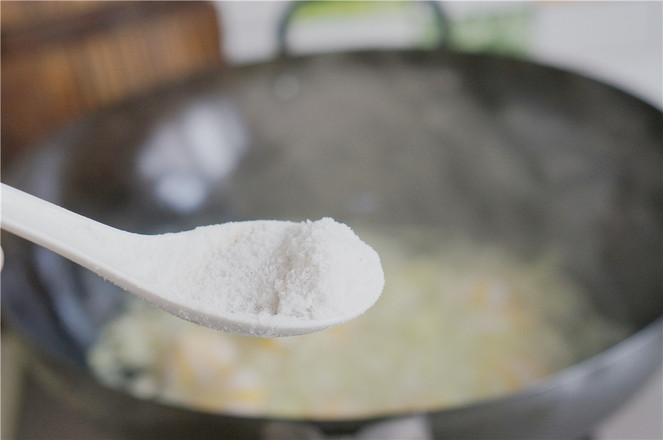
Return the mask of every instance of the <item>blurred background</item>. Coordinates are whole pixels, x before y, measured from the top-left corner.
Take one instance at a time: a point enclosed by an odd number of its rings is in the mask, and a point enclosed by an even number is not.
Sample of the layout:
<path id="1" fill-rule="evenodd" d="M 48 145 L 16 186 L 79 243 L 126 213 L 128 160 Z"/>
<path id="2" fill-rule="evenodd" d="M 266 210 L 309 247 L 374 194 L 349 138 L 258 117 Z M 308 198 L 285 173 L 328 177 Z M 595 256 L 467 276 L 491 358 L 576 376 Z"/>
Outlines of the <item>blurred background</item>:
<path id="1" fill-rule="evenodd" d="M 663 109 L 662 76 L 662 2 L 439 2 L 449 27 L 440 26 L 428 2 L 316 2 L 316 7 L 293 10 L 291 2 L 235 2 L 161 1 L 139 2 L 76 1 L 1 2 L 2 73 L 2 170 L 64 127 L 85 116 L 237 65 L 255 63 L 284 55 L 375 48 L 435 47 L 441 40 L 455 49 L 472 52 L 491 52 L 540 61 L 605 81 Z M 8 327 L 2 325 L 2 438 L 107 438 L 94 426 L 74 417 L 42 394 L 22 360 L 21 349 Z M 661 373 L 628 407 L 597 430 L 596 438 L 661 438 Z"/>
<path id="2" fill-rule="evenodd" d="M 132 1 L 128 2 L 84 1 L 31 2 L 11 1 L 2 4 L 2 160 L 7 162 L 20 150 L 36 143 L 77 116 L 189 79 L 219 66 L 258 62 L 275 57 L 283 49 L 299 53 L 382 47 L 424 47 L 434 45 L 438 37 L 435 19 L 426 6 L 403 6 L 401 2 L 369 3 L 359 7 L 338 7 L 342 2 L 318 2 L 315 12 L 295 14 L 286 36 L 280 28 L 291 4 L 285 1 L 263 2 Z M 657 105 L 661 106 L 661 5 L 656 2 L 446 2 L 442 8 L 453 30 L 446 38 L 451 47 L 466 51 L 488 51 L 535 59 L 595 77 L 613 84 Z"/>

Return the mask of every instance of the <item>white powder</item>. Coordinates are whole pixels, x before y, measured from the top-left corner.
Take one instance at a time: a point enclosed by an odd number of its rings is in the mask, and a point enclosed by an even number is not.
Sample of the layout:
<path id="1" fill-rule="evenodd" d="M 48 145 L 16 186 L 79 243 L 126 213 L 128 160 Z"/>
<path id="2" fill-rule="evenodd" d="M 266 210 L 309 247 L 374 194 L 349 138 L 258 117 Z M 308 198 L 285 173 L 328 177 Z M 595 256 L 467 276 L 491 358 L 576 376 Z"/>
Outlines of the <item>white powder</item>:
<path id="1" fill-rule="evenodd" d="M 160 284 L 166 298 L 178 303 L 190 305 L 192 309 L 211 313 L 256 314 L 264 318 L 279 317 L 320 321 L 354 317 L 373 305 L 381 293 L 384 285 L 384 276 L 378 254 L 369 246 L 360 240 L 349 227 L 330 218 L 324 218 L 318 221 L 292 222 L 270 220 L 232 223 L 201 227 L 182 233 L 155 236 L 163 250 L 157 260 L 151 261 L 148 270 L 151 282 Z M 168 276 L 172 273 L 183 273 L 185 276 Z"/>

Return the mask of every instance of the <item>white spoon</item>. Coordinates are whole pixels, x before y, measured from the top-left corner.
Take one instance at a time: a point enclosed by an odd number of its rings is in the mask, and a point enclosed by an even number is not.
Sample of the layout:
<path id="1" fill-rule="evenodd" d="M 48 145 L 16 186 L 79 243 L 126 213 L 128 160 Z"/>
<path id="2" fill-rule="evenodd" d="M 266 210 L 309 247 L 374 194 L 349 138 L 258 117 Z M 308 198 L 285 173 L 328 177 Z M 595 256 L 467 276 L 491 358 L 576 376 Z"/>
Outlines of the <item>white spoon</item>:
<path id="1" fill-rule="evenodd" d="M 300 223 L 270 220 L 225 223 L 172 234 L 144 235 L 122 231 L 87 218 L 6 185 L 2 184 L 2 210 L 0 220 L 3 229 L 49 249 L 81 265 L 167 312 L 206 327 L 251 336 L 288 336 L 316 332 L 355 318 L 374 304 L 382 290 L 384 278 L 378 255 L 346 226 L 329 219 Z"/>

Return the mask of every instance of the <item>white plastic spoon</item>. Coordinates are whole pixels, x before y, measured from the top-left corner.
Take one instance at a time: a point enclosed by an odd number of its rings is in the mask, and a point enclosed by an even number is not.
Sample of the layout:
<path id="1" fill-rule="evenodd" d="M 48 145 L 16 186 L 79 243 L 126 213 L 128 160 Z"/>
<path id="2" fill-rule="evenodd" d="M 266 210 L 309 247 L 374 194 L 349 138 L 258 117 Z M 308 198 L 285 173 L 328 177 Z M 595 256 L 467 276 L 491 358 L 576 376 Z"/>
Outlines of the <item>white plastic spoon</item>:
<path id="1" fill-rule="evenodd" d="M 269 220 L 225 223 L 177 233 L 158 235 L 145 235 L 122 231 L 87 218 L 6 185 L 2 184 L 2 210 L 0 218 L 3 229 L 49 249 L 83 266 L 163 310 L 200 325 L 238 334 L 269 337 L 298 335 L 322 330 L 357 317 L 374 304 L 383 289 L 384 277 L 377 253 L 357 237 L 349 227 L 327 218 L 312 222 L 297 222 Z"/>

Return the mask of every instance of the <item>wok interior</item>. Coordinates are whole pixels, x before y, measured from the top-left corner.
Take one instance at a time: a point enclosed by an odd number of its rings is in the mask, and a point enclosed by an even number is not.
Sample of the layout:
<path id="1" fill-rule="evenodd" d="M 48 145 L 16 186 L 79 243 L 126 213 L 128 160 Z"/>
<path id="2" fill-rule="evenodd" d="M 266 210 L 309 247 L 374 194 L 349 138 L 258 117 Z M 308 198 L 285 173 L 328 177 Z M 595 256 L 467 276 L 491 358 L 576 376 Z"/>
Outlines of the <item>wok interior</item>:
<path id="1" fill-rule="evenodd" d="M 435 231 L 447 239 L 464 239 L 501 245 L 527 260 L 551 249 L 560 254 L 565 271 L 585 286 L 602 314 L 639 330 L 663 313 L 660 243 L 663 195 L 660 175 L 662 114 L 615 90 L 571 74 L 511 60 L 440 52 L 339 55 L 307 58 L 219 72 L 214 77 L 94 116 L 61 135 L 16 173 L 16 186 L 116 227 L 142 233 L 159 233 L 226 221 L 274 218 L 296 220 L 331 216 L 350 225 L 385 228 L 403 227 Z M 95 276 L 42 249 L 32 247 L 24 256 L 39 281 L 27 281 L 26 274 L 8 275 L 10 283 L 33 283 L 26 297 L 19 301 L 27 333 L 58 353 L 84 364 L 85 353 L 97 338 L 101 327 L 118 312 L 124 294 Z M 31 296 L 43 305 L 34 307 Z"/>

